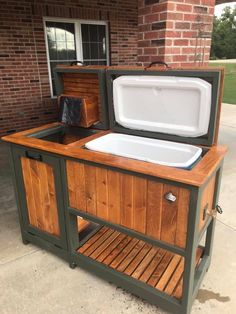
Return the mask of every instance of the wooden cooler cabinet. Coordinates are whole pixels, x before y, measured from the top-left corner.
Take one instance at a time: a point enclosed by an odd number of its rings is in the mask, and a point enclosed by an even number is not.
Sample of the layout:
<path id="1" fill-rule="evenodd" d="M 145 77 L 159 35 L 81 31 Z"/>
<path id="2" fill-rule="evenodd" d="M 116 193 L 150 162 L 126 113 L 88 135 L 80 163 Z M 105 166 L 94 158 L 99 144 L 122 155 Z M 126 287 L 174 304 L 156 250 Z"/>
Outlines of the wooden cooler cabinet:
<path id="1" fill-rule="evenodd" d="M 220 210 L 218 199 L 223 159 L 227 148 L 217 145 L 223 82 L 223 69 L 174 69 L 109 67 L 105 70 L 107 87 L 110 131 L 98 130 L 94 133 L 66 144 L 46 142 L 40 135 L 53 126 L 47 126 L 7 136 L 3 139 L 10 143 L 23 239 L 45 247 L 69 261 L 71 267 L 83 267 L 141 297 L 174 313 L 190 313 L 192 305 L 204 276 L 210 265 L 216 216 L 216 212 Z M 140 159 L 119 154 L 124 147 L 130 153 L 132 143 L 123 147 L 117 142 L 117 150 L 113 153 L 102 150 L 102 140 L 111 138 L 109 145 L 116 145 L 117 135 L 132 142 L 134 138 L 152 146 L 159 141 L 168 141 L 170 148 L 177 143 L 177 151 L 183 144 L 183 151 L 188 149 L 188 144 L 195 146 L 200 155 L 191 165 L 185 168 L 148 161 L 147 156 Z M 90 96 L 88 87 L 85 92 L 82 76 L 72 76 L 70 68 L 58 69 L 58 89 L 60 94 L 74 93 L 74 82 L 82 84 L 85 96 Z M 187 125 L 182 114 L 177 112 L 182 105 L 190 114 L 189 119 L 196 124 L 194 128 Z M 31 194 L 36 195 L 39 190 L 40 200 L 32 204 Z M 86 68 L 72 67 L 72 71 L 82 73 Z M 172 109 L 173 98 L 180 107 Z M 41 180 L 47 183 L 47 189 L 41 186 Z M 142 154 L 145 150 L 136 148 L 136 152 Z M 78 217 L 83 220 L 78 229 Z M 97 140 L 98 145 L 91 148 Z M 34 209 L 29 213 L 30 205 Z M 176 97 L 175 90 L 180 90 Z M 183 127 L 179 127 L 181 121 Z"/>

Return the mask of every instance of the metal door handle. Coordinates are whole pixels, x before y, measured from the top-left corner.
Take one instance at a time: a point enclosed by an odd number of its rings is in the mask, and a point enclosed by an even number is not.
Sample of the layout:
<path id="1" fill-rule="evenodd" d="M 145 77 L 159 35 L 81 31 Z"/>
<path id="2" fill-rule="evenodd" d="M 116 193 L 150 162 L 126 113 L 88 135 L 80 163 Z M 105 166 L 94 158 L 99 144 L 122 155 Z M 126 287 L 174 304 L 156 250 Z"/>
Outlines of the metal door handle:
<path id="1" fill-rule="evenodd" d="M 167 201 L 172 202 L 172 203 L 176 201 L 177 197 L 171 192 L 169 192 L 164 195 L 166 196 L 164 196 Z"/>
<path id="2" fill-rule="evenodd" d="M 26 150 L 25 155 L 26 157 L 34 160 L 41 161 L 43 160 L 42 155 L 38 154 L 33 154 L 27 151 Z"/>

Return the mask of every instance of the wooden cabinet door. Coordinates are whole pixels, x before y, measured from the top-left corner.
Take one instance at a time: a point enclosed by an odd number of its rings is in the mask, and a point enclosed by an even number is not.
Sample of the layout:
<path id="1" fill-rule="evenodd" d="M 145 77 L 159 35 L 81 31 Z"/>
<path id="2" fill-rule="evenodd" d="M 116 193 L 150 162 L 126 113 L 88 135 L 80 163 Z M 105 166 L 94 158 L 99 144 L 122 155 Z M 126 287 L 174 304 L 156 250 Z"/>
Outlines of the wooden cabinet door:
<path id="1" fill-rule="evenodd" d="M 60 162 L 58 158 L 42 153 L 39 151 L 17 148 L 13 148 L 13 155 L 16 178 L 17 189 L 19 201 L 19 206 L 24 226 L 24 230 L 33 234 L 38 235 L 42 238 L 64 248 L 66 247 L 66 240 L 63 202 L 62 189 L 62 185 L 60 173 Z"/>

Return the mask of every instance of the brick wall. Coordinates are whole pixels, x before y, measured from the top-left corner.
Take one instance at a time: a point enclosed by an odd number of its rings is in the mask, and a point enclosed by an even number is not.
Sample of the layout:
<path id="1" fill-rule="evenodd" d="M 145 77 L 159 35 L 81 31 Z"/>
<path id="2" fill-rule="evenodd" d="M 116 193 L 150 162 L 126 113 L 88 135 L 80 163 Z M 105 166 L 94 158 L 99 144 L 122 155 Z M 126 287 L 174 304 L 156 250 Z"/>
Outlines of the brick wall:
<path id="1" fill-rule="evenodd" d="M 17 131 L 48 123 L 57 119 L 56 103 L 51 99 L 50 92 L 43 24 L 42 16 L 99 20 L 108 21 L 109 25 L 110 39 L 110 48 L 111 62 L 113 65 L 120 64 L 127 64 L 134 65 L 137 61 L 137 1 L 113 0 L 88 1 L 84 0 L 52 0 L 48 1 L 44 0 L 39 1 L 27 0 L 16 1 L 11 0 L 7 1 L 1 1 L 0 14 L 0 94 L 1 98 L 0 113 L 0 135 Z"/>
<path id="2" fill-rule="evenodd" d="M 166 62 L 174 67 L 196 65 L 204 65 L 208 63 L 211 43 L 212 20 L 213 20 L 215 0 L 186 0 L 182 1 L 174 0 L 139 0 L 139 32 L 140 30 L 138 45 L 138 60 L 146 64 L 150 62 L 158 59 Z"/>

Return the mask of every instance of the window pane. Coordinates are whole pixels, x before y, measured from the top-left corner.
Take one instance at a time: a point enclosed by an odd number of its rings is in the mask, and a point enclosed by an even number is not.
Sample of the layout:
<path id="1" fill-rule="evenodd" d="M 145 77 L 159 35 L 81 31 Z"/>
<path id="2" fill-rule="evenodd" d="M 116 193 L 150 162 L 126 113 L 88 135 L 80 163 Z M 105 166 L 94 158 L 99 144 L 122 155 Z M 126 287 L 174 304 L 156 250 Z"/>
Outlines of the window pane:
<path id="1" fill-rule="evenodd" d="M 107 56 L 106 49 L 107 51 L 106 34 L 106 26 L 104 25 L 86 24 L 81 24 L 82 41 L 83 53 L 83 57 L 85 64 L 107 64 Z"/>
<path id="2" fill-rule="evenodd" d="M 76 60 L 76 56 L 75 35 L 75 30 L 74 23 L 52 22 L 46 22 L 47 37 L 49 53 L 50 61 L 65 60 Z"/>
<path id="3" fill-rule="evenodd" d="M 49 60 L 51 72 L 51 77 L 53 89 L 53 95 L 55 95 L 55 88 L 54 75 L 53 70 L 58 63 L 65 64 L 69 64 L 76 59 L 76 55 L 75 32 L 75 28 L 74 23 L 55 22 L 51 22 L 47 21 L 46 24 L 46 30 L 48 46 L 49 56 Z"/>

